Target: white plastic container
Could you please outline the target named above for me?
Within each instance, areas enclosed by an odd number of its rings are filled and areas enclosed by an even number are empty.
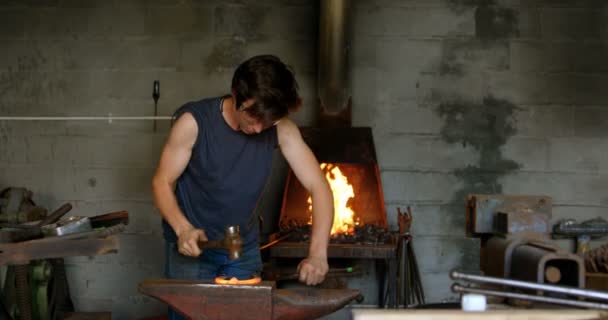
[[[477,312],[486,310],[486,298],[484,295],[467,293],[467,294],[462,295],[461,305],[463,311],[472,311]]]

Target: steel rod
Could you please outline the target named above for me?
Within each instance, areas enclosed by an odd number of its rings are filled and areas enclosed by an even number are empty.
[[[535,290],[539,290],[565,294],[588,298],[608,301],[608,293],[598,291],[568,287],[536,283],[500,278],[467,274],[456,271],[452,271],[449,276],[454,280],[462,279],[460,280],[482,283],[488,283]]]
[[[494,296],[541,302],[587,308],[608,310],[608,304],[603,303],[564,299],[544,296],[539,296],[527,294],[483,289],[465,287],[456,283],[452,285],[452,291],[459,293],[473,293]]]
[[[106,121],[121,120],[170,120],[174,118],[170,116],[1,116],[0,121],[69,121],[74,120],[81,121],[85,120],[86,121],[93,120],[91,121],[100,120]]]

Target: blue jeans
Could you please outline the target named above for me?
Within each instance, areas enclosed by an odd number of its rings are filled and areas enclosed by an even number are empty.
[[[182,255],[178,252],[176,243],[167,241],[165,247],[165,277],[172,279],[212,280],[219,276],[235,277],[239,279],[246,279],[255,274],[259,274],[262,269],[262,264],[260,252],[258,246],[252,246],[249,248],[244,248],[240,258],[232,261],[228,259],[227,251],[222,250],[210,249],[204,250],[200,257],[189,257]],[[180,320],[186,319],[169,307],[169,320]]]

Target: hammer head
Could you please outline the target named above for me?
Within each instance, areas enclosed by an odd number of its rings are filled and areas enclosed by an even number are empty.
[[[242,252],[242,240],[240,234],[240,229],[238,225],[230,225],[226,226],[225,233],[225,237],[223,241],[223,246],[229,253],[229,259],[234,260],[239,258]]]

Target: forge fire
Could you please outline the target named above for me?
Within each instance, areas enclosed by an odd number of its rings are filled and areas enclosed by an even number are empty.
[[[320,163],[320,166],[329,184],[333,194],[334,202],[334,219],[331,231],[331,243],[344,243],[374,245],[390,243],[392,237],[384,225],[379,225],[372,223],[362,223],[360,217],[353,207],[356,202],[356,198],[355,189],[349,178],[337,164]],[[307,222],[303,223],[295,219],[286,220],[281,223],[281,233],[285,234],[290,233],[288,241],[299,242],[307,242],[310,236],[312,221],[312,199],[309,194],[306,201]]]

